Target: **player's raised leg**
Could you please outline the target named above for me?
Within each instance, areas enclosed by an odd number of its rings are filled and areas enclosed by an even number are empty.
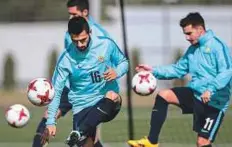
[[[134,147],[138,147],[142,146],[147,147],[158,147],[158,140],[160,132],[164,122],[165,122],[167,116],[168,104],[174,104],[182,108],[183,113],[192,113],[192,104],[193,106],[192,100],[193,98],[191,89],[183,87],[178,88],[169,89],[165,90],[161,90],[157,95],[155,101],[155,103],[152,110],[150,125],[150,129],[148,137],[143,138],[139,140],[130,140],[129,139],[128,144]],[[185,97],[189,96],[189,98]]]
[[[112,91],[109,91],[105,96],[105,98],[101,99],[96,105],[90,108],[88,108],[80,112],[84,114],[82,114],[80,114],[74,115],[74,129],[76,129],[76,130],[71,132],[70,136],[67,141],[66,143],[69,144],[73,145],[73,143],[75,143],[79,145],[82,145],[86,143],[85,141],[88,137],[92,137],[94,136],[89,136],[89,134],[93,134],[92,131],[95,131],[97,126],[98,125],[103,122],[107,122],[110,121],[115,118],[119,111],[120,111],[121,105],[121,97],[116,93]],[[82,122],[78,121],[78,119],[82,118],[83,115],[85,115],[84,119]],[[96,134],[97,133],[95,133],[94,138]],[[86,116],[85,114],[83,113],[86,113]]]
[[[144,145],[144,147],[158,147],[158,139],[160,131],[165,120],[167,115],[168,104],[170,103],[179,104],[179,102],[175,94],[170,90],[163,90],[159,92],[156,97],[155,103],[152,110],[150,125],[151,126],[148,138],[143,138],[139,140],[130,140],[129,139],[128,144],[134,147],[138,147],[142,145]]]
[[[117,115],[120,110],[121,106],[121,97],[116,93],[112,91],[109,91],[102,100],[99,101],[91,110],[88,114],[87,118],[84,121],[80,126],[80,132],[86,133],[93,128],[94,128],[102,122],[107,122],[112,120]]]

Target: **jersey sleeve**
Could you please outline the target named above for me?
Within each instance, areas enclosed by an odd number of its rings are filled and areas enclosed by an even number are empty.
[[[56,121],[56,116],[60,102],[62,92],[65,85],[68,79],[69,71],[68,72],[68,67],[70,66],[68,61],[66,57],[65,59],[65,53],[63,53],[59,58],[53,75],[52,80],[53,85],[55,90],[55,95],[52,101],[48,106],[48,118],[46,124],[47,125],[55,125]]]
[[[114,41],[111,40],[111,46],[112,50],[111,57],[112,62],[115,66],[115,70],[117,74],[117,78],[120,78],[121,77],[128,72],[128,65],[129,67],[128,61],[123,53],[119,48]]]
[[[215,91],[223,88],[230,82],[232,75],[232,68],[231,57],[229,52],[229,48],[226,46],[220,43],[214,44],[214,48],[213,46],[215,52],[215,56],[218,73],[218,75],[210,82],[209,83],[207,89],[208,87],[208,90],[214,93]]]
[[[174,64],[163,66],[154,67],[153,69],[153,73],[156,78],[159,79],[168,79],[181,78],[187,74],[189,70],[188,64],[189,60],[188,62],[188,57],[187,57],[189,53],[188,51]]]

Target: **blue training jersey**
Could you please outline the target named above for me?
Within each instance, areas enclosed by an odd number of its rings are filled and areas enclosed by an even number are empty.
[[[110,37],[107,31],[103,29],[103,27],[99,24],[96,23],[94,19],[90,16],[88,16],[88,22],[91,32],[92,36],[103,36],[107,37],[111,38]],[[68,31],[65,33],[64,46],[66,50],[69,46],[70,45],[72,44],[72,40],[70,34],[69,35]],[[70,86],[71,85],[67,82],[69,81],[66,82],[66,87],[69,88]]]
[[[48,107],[48,116],[47,125],[51,125],[55,124],[55,118],[60,102],[61,94],[67,80],[70,84],[70,91],[68,95],[69,101],[72,105],[73,115],[86,108],[94,105],[103,98],[107,91],[111,90],[118,93],[119,89],[118,78],[122,77],[128,70],[128,62],[124,55],[118,47],[114,41],[107,37],[98,37],[91,35],[89,46],[85,51],[79,51],[74,44],[71,44],[60,56],[56,66],[52,81],[55,89],[55,96],[53,100]],[[112,81],[108,82],[103,78],[103,73],[110,67],[114,68],[117,74],[117,79]]]
[[[210,100],[208,104],[214,107],[224,111],[228,108],[231,91],[232,63],[229,48],[221,40],[217,38],[211,30],[208,30],[204,35],[200,37],[198,45],[191,45],[188,49],[183,57],[175,64],[170,65],[166,66],[155,67],[153,70],[153,74],[159,79],[167,79],[180,78],[189,73],[191,77],[191,81],[187,84],[189,88],[193,89],[195,97],[202,102],[201,96],[206,90],[210,91],[212,95]]]

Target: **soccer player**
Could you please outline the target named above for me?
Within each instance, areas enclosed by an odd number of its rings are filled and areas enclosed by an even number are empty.
[[[90,138],[93,141],[95,137],[95,133],[97,125],[103,122],[107,122],[113,119],[119,111],[121,106],[121,99],[119,95],[119,88],[118,79],[128,72],[128,62],[124,55],[113,40],[107,37],[99,37],[91,34],[89,26],[86,20],[82,17],[74,17],[68,21],[68,31],[71,37],[73,43],[65,50],[59,58],[52,80],[56,94],[53,100],[48,107],[48,118],[46,124],[50,136],[54,136],[56,133],[56,116],[59,106],[62,92],[66,82],[70,83],[70,90],[68,94],[69,101],[72,105],[73,117],[73,130],[67,140],[67,144],[72,147],[73,145],[81,146],[85,145],[85,141]]]
[[[89,15],[89,4],[88,0],[68,0],[67,4],[68,12],[71,18],[75,16],[80,16],[85,18],[88,22],[89,26],[91,30],[91,34],[93,35],[100,36],[105,36],[110,37],[107,31],[103,29],[103,27],[99,24],[97,24],[93,18]],[[68,32],[66,32],[65,39],[65,48],[68,48],[68,44],[69,46],[72,42],[71,38]]]
[[[88,0],[68,0],[67,3],[67,7],[69,15],[70,13],[70,18],[74,17],[75,16],[81,16],[85,18],[88,22],[89,26],[90,26],[91,34],[97,36],[105,36],[109,37],[109,36],[108,32],[103,29],[101,25],[97,24],[94,20],[89,14],[89,4]],[[69,102],[68,99],[69,86],[67,82],[66,85],[63,91],[60,104],[59,109],[57,113],[56,118],[58,119],[62,116],[64,116],[71,110],[72,106]],[[45,136],[46,134],[46,132],[44,132],[45,128],[46,125],[45,124],[47,120],[47,110],[46,110],[42,119],[37,128],[36,133],[33,140],[33,147],[42,147],[41,140],[41,135],[44,133]],[[72,44],[72,41],[70,36],[68,32],[66,32],[65,37],[65,48],[68,48],[69,45]],[[96,139],[95,147],[102,147],[101,143]]]
[[[136,67],[136,71],[144,70],[151,71],[157,79],[168,79],[181,78],[187,74],[191,75],[191,80],[186,87],[176,87],[159,91],[156,97],[155,103],[151,113],[150,131],[148,137],[138,140],[129,140],[128,144],[134,147],[158,147],[158,139],[162,126],[165,121],[167,114],[168,105],[173,104],[179,106],[182,110],[183,114],[193,114],[194,121],[193,125],[193,129],[197,134],[197,147],[211,147],[222,121],[225,112],[229,105],[232,71],[232,64],[229,49],[223,41],[214,35],[213,30],[206,30],[204,20],[200,14],[198,12],[194,13],[189,13],[185,18],[181,19],[180,24],[183,30],[186,40],[190,42],[191,45],[181,59],[174,64],[166,66],[151,67],[147,65],[140,65]]]

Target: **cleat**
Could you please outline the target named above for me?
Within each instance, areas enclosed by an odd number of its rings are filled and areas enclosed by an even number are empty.
[[[148,137],[145,137],[139,140],[129,140],[127,143],[132,147],[158,147],[158,144],[154,144],[150,143],[150,141],[146,138]]]
[[[69,147],[74,147],[76,145],[78,147],[82,147],[82,144],[83,146],[85,139],[86,141],[86,136],[80,135],[82,134],[78,131],[71,131],[70,135],[68,137],[65,142],[65,144],[69,145]]]

